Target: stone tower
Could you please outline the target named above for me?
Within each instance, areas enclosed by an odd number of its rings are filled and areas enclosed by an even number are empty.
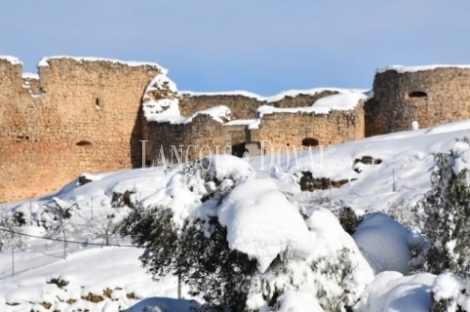
[[[407,67],[399,66],[393,66],[377,70],[373,85],[374,97],[368,101],[365,107],[366,121],[366,136],[379,135],[399,131],[412,130],[412,122],[417,122],[420,128],[430,127],[448,122],[466,119],[470,118],[470,66],[453,66],[442,65],[438,66]]]

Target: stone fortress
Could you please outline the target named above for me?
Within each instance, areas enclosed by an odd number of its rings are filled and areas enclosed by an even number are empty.
[[[172,144],[188,153],[190,160],[197,159],[200,150],[223,153],[228,152],[240,156],[246,151],[251,155],[260,155],[263,140],[269,141],[276,153],[295,147],[339,144],[344,142],[397,131],[410,130],[412,123],[427,127],[452,121],[470,118],[470,68],[463,66],[444,66],[409,68],[403,67],[389,67],[376,72],[372,94],[360,90],[320,89],[289,91],[267,98],[246,92],[204,93],[180,92],[167,76],[167,71],[157,64],[88,58],[60,57],[45,58],[38,63],[38,75],[23,73],[21,62],[17,58],[0,56],[0,202],[29,198],[57,190],[83,172],[102,172],[141,167],[143,160],[148,166],[163,152],[168,159],[176,156]],[[144,156],[141,139],[147,141]]]

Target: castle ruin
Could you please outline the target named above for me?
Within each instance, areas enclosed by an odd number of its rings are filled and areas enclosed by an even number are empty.
[[[229,145],[231,153],[240,156],[247,150],[251,156],[261,154],[260,141],[269,141],[275,151],[285,151],[291,146],[333,145],[370,136],[411,129],[411,123],[416,122],[423,128],[447,122],[470,118],[470,68],[446,66],[416,69],[393,67],[378,71],[375,77],[372,99],[358,90],[320,89],[286,92],[268,99],[245,92],[207,94],[179,92],[173,82],[168,79],[166,70],[157,64],[86,58],[60,57],[45,58],[38,64],[38,75],[22,73],[22,62],[13,57],[0,57],[0,202],[23,199],[55,191],[84,172],[101,172],[140,167],[143,160],[148,164],[157,158],[162,150],[168,158],[175,152],[171,145],[182,146],[189,151],[190,160],[198,158],[201,147],[206,146],[206,150],[225,152],[224,147]],[[142,155],[142,139],[147,141],[146,155]]]
[[[453,121],[466,119],[470,118],[470,67],[464,66],[450,66],[442,65],[440,66],[406,67],[400,66],[392,66],[378,70],[373,85],[374,96],[367,105],[366,110],[367,136],[383,134],[399,131],[410,130],[410,124],[416,120],[421,128],[425,128]]]

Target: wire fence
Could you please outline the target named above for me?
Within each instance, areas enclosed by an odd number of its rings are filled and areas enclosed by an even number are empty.
[[[8,229],[0,228],[0,231],[10,233],[14,235],[18,235],[27,237],[32,238],[44,240],[59,242],[74,244],[86,245],[97,246],[109,246],[122,247],[133,248],[137,248],[137,247],[133,245],[117,244],[112,244],[96,243],[85,241],[78,241],[64,240],[56,238],[52,238],[46,237],[36,236],[20,232],[14,231]]]
[[[11,276],[15,276],[16,272],[15,268],[18,264],[22,266],[28,266],[32,263],[31,259],[25,261],[16,255],[20,250],[31,252],[31,256],[38,252],[48,256],[52,254],[56,257],[59,252],[63,254],[61,258],[67,259],[68,245],[73,244],[84,246],[138,248],[136,246],[119,242],[122,238],[118,236],[119,219],[114,219],[115,209],[120,209],[124,206],[130,206],[134,203],[138,203],[142,198],[142,192],[130,192],[116,202],[108,197],[94,196],[83,199],[78,202],[68,203],[52,197],[44,200],[32,199],[24,201],[15,206],[0,203],[0,254],[6,254],[11,253]],[[47,235],[37,235],[20,230],[24,226],[32,226],[46,229]],[[45,245],[37,242],[33,244],[26,243],[25,238],[44,241]],[[63,244],[63,249],[55,246],[53,251],[49,245],[54,242]],[[0,274],[5,276],[5,272],[0,270]],[[134,196],[133,201],[128,196]],[[49,222],[46,227],[45,222]]]

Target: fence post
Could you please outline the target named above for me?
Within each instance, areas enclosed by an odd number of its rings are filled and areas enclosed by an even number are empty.
[[[182,289],[181,276],[182,275],[178,274],[178,280],[177,289],[177,293],[178,299],[182,299]]]
[[[15,233],[11,232],[11,239],[12,255],[12,277],[16,276],[15,275],[15,265],[14,244],[14,234]]]

